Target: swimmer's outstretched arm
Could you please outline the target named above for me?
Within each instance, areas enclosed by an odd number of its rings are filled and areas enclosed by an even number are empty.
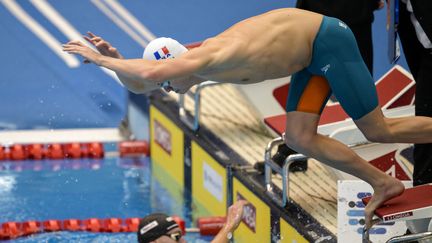
[[[192,75],[200,70],[207,64],[209,59],[203,56],[193,54],[194,52],[189,52],[176,59],[168,59],[156,61],[140,59],[120,59],[102,55],[94,51],[79,41],[72,41],[63,45],[63,50],[71,54],[75,54],[80,55],[87,60],[97,65],[105,67],[117,73],[117,74],[125,77],[122,81],[125,86],[131,91],[135,93],[143,93],[160,88],[159,84],[164,81],[184,78]]]
[[[89,31],[88,30],[87,35],[83,36],[83,38],[93,45],[99,52],[102,55],[120,59],[124,59],[123,55],[114,47],[107,41],[105,40],[100,36],[98,36],[93,33]],[[124,76],[119,73],[115,73],[119,79],[123,84],[128,83],[132,83],[135,81],[131,80],[128,80],[128,78]],[[84,63],[89,63],[91,62],[86,59],[85,58]]]

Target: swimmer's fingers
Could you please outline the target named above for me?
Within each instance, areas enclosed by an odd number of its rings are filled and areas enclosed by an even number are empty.
[[[100,43],[105,41],[100,37],[93,37],[91,38],[87,36],[84,36],[82,37],[90,43],[96,46],[99,42]]]
[[[84,39],[90,43],[94,45],[95,44],[92,40],[92,39],[87,36],[83,36]]]
[[[87,35],[91,38],[98,37],[90,31],[87,31]]]
[[[98,36],[97,36],[91,32],[89,30],[87,33],[88,36],[84,36],[85,39],[94,44],[101,42],[105,42],[107,43],[102,37]]]
[[[100,37],[95,37],[90,39],[93,41],[91,42],[96,43],[103,42],[104,40]]]
[[[93,43],[94,42],[99,40],[99,42],[102,38],[98,36],[97,36],[91,32],[89,30],[87,33],[87,36],[84,35],[84,39],[85,37],[87,41],[88,40]]]
[[[63,51],[65,51],[69,53],[75,54],[79,54],[83,52],[87,47],[82,44],[74,42],[74,43],[69,42],[69,43],[62,45]]]
[[[249,202],[245,200],[239,200],[234,204],[237,204],[243,207],[244,206],[249,204]]]
[[[111,46],[109,49],[110,52],[116,52],[117,50],[117,48]]]
[[[117,49],[112,47],[110,43],[104,40],[100,37],[94,36],[93,34],[93,37],[83,36],[83,38],[89,42],[94,46],[102,53],[105,55],[108,55],[111,54],[106,51],[113,52],[117,51]]]
[[[70,41],[65,45],[72,45],[81,46],[85,46],[81,41],[73,40],[75,41]]]
[[[231,229],[236,229],[240,223],[243,218],[244,210],[245,206],[249,204],[247,201],[243,200],[240,200],[236,202],[228,208],[227,221],[226,226]]]
[[[89,31],[88,30],[87,35],[88,36],[83,36],[88,42],[92,43],[101,54],[115,58],[123,58],[123,56],[118,52],[117,48],[113,47],[110,43],[99,36],[97,36],[93,33]]]
[[[65,51],[69,53],[77,54],[77,53],[79,50],[76,45],[65,44],[64,46],[63,44],[63,51]]]
[[[94,63],[98,65],[99,61],[98,56],[99,58],[100,54],[94,51],[90,48],[86,46],[82,45],[84,46],[73,44],[64,44],[63,47],[63,51],[64,51],[70,54],[74,54],[82,56],[84,58],[83,62],[86,63]]]
[[[98,41],[95,45],[98,49],[101,48],[110,49],[112,47],[110,43],[106,41],[102,40],[100,41]]]

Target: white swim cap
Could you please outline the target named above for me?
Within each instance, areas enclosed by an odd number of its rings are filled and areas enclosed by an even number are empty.
[[[186,52],[188,49],[177,41],[171,38],[161,37],[151,41],[146,47],[143,54],[143,59],[150,60],[157,60],[177,57]]]

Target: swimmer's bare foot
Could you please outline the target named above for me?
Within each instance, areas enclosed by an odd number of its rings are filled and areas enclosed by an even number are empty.
[[[375,209],[379,208],[383,203],[390,199],[402,194],[405,189],[403,184],[398,180],[392,177],[388,176],[383,183],[379,185],[374,187],[374,193],[372,197],[367,205],[365,209],[365,220],[366,228],[369,229],[372,227],[372,218],[374,214]]]

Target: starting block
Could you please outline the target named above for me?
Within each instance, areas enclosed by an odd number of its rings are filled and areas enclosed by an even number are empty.
[[[379,218],[375,223],[386,223],[398,221],[404,221],[411,220],[432,218],[432,184],[427,184],[425,185],[417,186],[412,188],[406,189],[403,194],[388,201],[379,208],[375,210],[375,215]],[[409,242],[417,240],[429,239],[432,238],[432,226],[429,222],[428,230],[430,231],[393,237],[387,241],[387,243],[404,242]],[[363,243],[369,243],[369,231],[365,229],[363,236]],[[364,197],[362,200],[365,205],[370,201],[371,197]]]

